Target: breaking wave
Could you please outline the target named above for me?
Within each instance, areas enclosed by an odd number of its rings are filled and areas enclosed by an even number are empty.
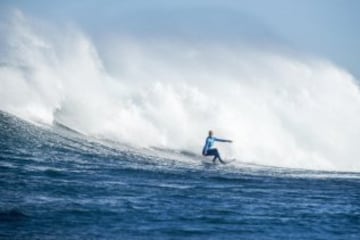
[[[121,37],[104,42],[102,46],[95,45],[91,38],[84,33],[72,27],[57,29],[42,25],[30,20],[17,10],[9,21],[1,25],[1,32],[4,37],[1,43],[0,72],[0,109],[29,121],[51,125],[58,123],[89,136],[112,140],[143,147],[151,146],[200,152],[206,132],[212,128],[217,136],[234,139],[234,144],[220,146],[224,155],[253,163],[285,167],[345,171],[360,171],[360,163],[357,159],[360,154],[360,94],[356,81],[351,74],[327,61],[311,57],[298,56],[274,50],[263,50],[237,45],[206,44],[202,45],[185,42],[173,42],[159,39],[149,41],[128,37]]]

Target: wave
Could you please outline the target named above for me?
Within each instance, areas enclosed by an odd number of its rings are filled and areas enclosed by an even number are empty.
[[[15,208],[11,209],[5,210],[4,209],[0,210],[0,222],[7,222],[23,220],[27,218],[28,218],[28,216],[20,210]]]
[[[238,45],[205,44],[201,45],[178,41],[152,40],[148,42],[139,38],[123,37],[113,38],[95,45],[89,36],[73,27],[51,28],[30,20],[20,11],[15,11],[11,19],[0,28],[5,39],[1,42],[0,73],[0,110],[13,114],[28,121],[65,126],[84,135],[117,141],[138,146],[185,150],[192,153],[200,151],[208,130],[213,129],[216,135],[233,139],[234,143],[230,145],[219,145],[223,155],[253,163],[284,167],[344,171],[360,171],[360,162],[356,160],[360,153],[357,143],[360,139],[360,95],[356,79],[349,73],[326,60],[284,53],[275,49],[267,50]]]

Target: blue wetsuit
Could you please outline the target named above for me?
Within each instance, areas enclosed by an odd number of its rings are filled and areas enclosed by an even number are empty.
[[[205,144],[203,148],[202,154],[205,156],[214,156],[213,161],[214,163],[216,159],[219,159],[220,162],[223,162],[218,151],[214,146],[215,141],[222,142],[229,142],[229,140],[219,139],[214,137],[210,137],[210,136],[206,138]]]

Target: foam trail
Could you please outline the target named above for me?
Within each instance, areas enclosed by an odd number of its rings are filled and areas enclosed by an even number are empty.
[[[260,164],[289,167],[343,171],[360,171],[360,162],[356,160],[360,153],[357,143],[360,139],[360,97],[358,86],[350,74],[328,62],[318,59],[289,56],[279,53],[235,46],[225,47],[214,45],[197,46],[186,43],[172,43],[160,40],[150,43],[135,39],[118,39],[110,45],[112,50],[106,51],[106,46],[101,46],[101,54],[86,35],[74,29],[65,29],[55,34],[29,21],[21,12],[17,11],[12,20],[2,31],[8,37],[1,47],[7,53],[1,57],[0,78],[0,109],[31,121],[40,121],[50,124],[57,121],[85,134],[125,142],[139,146],[156,146],[189,150],[199,153],[208,129],[213,129],[217,135],[234,139],[234,144],[221,146],[224,155]]]

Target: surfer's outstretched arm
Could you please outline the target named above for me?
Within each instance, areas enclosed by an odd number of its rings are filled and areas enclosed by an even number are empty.
[[[227,142],[232,143],[232,140],[228,140],[224,139],[215,138],[214,137],[215,141],[222,142]]]

